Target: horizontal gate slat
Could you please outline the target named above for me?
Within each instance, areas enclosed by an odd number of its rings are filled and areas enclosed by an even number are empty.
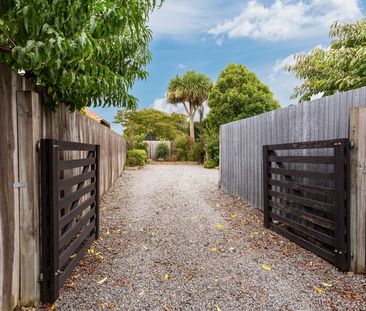
[[[335,262],[335,258],[336,258],[335,254],[320,247],[296,235],[282,228],[277,226],[270,222],[269,226],[272,230],[278,233],[309,250],[322,257],[330,262],[334,264]]]
[[[93,170],[93,171],[82,174],[68,178],[64,179],[59,181],[59,190],[63,190],[67,188],[69,188],[79,183],[84,182],[90,179],[95,178],[95,170]]]
[[[91,183],[91,184],[85,187],[81,188],[81,189],[70,194],[66,197],[60,200],[59,203],[59,208],[62,209],[66,207],[90,192],[95,190],[95,183]]]
[[[60,250],[83,228],[90,220],[95,214],[95,210],[93,209],[92,209],[80,220],[75,224],[66,232],[63,234],[59,240],[59,248]]]
[[[278,162],[299,163],[303,163],[322,164],[334,164],[336,159],[332,156],[269,156],[269,161],[272,162]]]
[[[333,221],[326,219],[320,217],[306,212],[306,211],[302,210],[298,210],[294,207],[288,207],[279,203],[271,201],[269,201],[269,206],[273,207],[286,213],[288,213],[307,221],[311,222],[327,229],[334,230],[335,226]]]
[[[347,142],[347,139],[335,139],[337,140],[332,140],[316,141],[306,142],[290,143],[284,144],[268,145],[267,147],[269,151],[282,150],[304,149],[316,149],[329,148],[333,148],[343,142]]]
[[[60,161],[59,164],[59,169],[60,171],[70,169],[87,166],[92,165],[96,163],[96,159],[93,157],[89,157],[91,158],[72,160],[68,160]]]
[[[285,199],[296,203],[326,212],[331,213],[335,212],[334,211],[334,206],[330,204],[306,198],[288,194],[273,191],[269,191],[269,195],[275,197]]]
[[[95,151],[96,149],[96,145],[90,144],[79,143],[75,142],[63,141],[59,141],[57,142],[58,150],[63,151],[67,150],[84,151]]]
[[[272,185],[282,187],[289,189],[298,190],[304,191],[309,193],[325,195],[333,196],[334,194],[334,189],[324,187],[316,186],[311,186],[293,182],[275,180],[273,179],[269,179],[268,181],[270,185]]]
[[[324,179],[333,180],[334,178],[334,173],[329,173],[317,172],[307,171],[295,170],[280,168],[269,168],[269,172],[273,174],[284,175],[293,176],[306,177],[316,179]]]
[[[94,240],[95,239],[94,236],[90,236],[86,243],[78,253],[72,260],[70,263],[60,276],[58,282],[59,280],[59,287],[62,287],[71,273],[79,263],[79,262],[86,252]]]
[[[79,215],[86,209],[95,202],[95,195],[92,195],[92,196],[82,203],[76,207],[72,209],[69,213],[65,214],[60,220],[60,226],[61,228],[70,222],[77,216]]]
[[[335,239],[332,237],[315,230],[314,230],[299,223],[294,220],[284,217],[281,216],[272,212],[270,212],[270,217],[273,219],[280,221],[280,222],[289,226],[308,235],[309,236],[327,244],[331,246],[335,246]]]
[[[95,228],[95,221],[92,221],[82,232],[69,246],[60,256],[59,259],[59,267],[62,268],[69,259],[82,244],[85,240],[92,232]]]

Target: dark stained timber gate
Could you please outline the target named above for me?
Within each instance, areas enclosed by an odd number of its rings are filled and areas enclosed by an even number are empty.
[[[99,186],[99,145],[84,144],[48,139],[43,139],[41,143],[41,227],[41,300],[45,303],[53,303],[58,297],[60,289],[94,240],[98,238],[99,226],[99,210],[98,206]]]
[[[264,174],[264,225],[332,263],[339,269],[344,271],[348,269],[349,258],[348,227],[348,201],[347,197],[348,173],[348,156],[349,142],[345,139],[322,141],[263,146]]]

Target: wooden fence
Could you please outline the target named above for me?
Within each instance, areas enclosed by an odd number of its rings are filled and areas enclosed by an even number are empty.
[[[34,92],[31,83],[10,70],[6,65],[0,63],[0,102],[2,110],[0,116],[0,174],[1,178],[0,189],[0,310],[10,310],[19,302],[23,305],[35,305],[39,299],[39,210],[39,162],[38,145],[40,138],[48,138],[94,144],[100,144],[100,194],[104,193],[113,183],[121,173],[124,167],[126,154],[126,142],[121,136],[93,120],[79,113],[70,113],[66,106],[61,106],[53,113],[41,105],[38,94]]]
[[[148,154],[148,158],[154,160],[158,160],[157,151],[158,145],[162,142],[160,141],[145,141],[148,143],[148,148],[147,150]],[[172,142],[168,141],[162,141],[167,144],[169,149],[169,157],[171,156],[172,150]]]
[[[366,110],[361,117],[358,110],[354,113],[352,124],[349,123],[353,107],[366,107],[366,87],[311,101],[300,105],[292,106],[221,126],[220,133],[220,186],[223,190],[241,198],[262,210],[264,205],[263,197],[263,169],[262,146],[267,145],[291,143],[295,142],[329,140],[354,137],[361,154],[365,157],[354,159],[353,170],[365,167],[366,159],[365,153],[366,139],[366,126],[356,126],[353,132],[349,130],[360,120],[366,118]],[[352,227],[352,221],[357,222],[351,217],[351,265],[353,270],[365,271],[365,216],[357,220],[358,228]],[[365,195],[352,189],[352,177],[351,179],[351,211],[358,211],[358,205],[352,202],[358,202],[363,211],[366,207],[361,202]],[[357,244],[362,258],[358,269],[355,268],[356,262],[355,247],[352,248],[352,244]],[[353,172],[351,162],[351,173],[361,179],[361,171]],[[352,160],[352,153],[357,151],[354,147],[350,154]],[[353,243],[353,239],[359,241]]]

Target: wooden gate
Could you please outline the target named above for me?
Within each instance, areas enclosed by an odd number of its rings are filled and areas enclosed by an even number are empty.
[[[349,246],[348,239],[348,201],[347,197],[348,155],[349,143],[346,139],[263,146],[264,176],[264,225],[332,263],[338,268],[343,271],[348,269]]]
[[[99,210],[98,206],[99,186],[99,145],[93,145],[46,139],[42,139],[41,144],[41,254],[41,300],[45,303],[53,303],[58,297],[60,289],[94,240],[98,238],[99,226]]]

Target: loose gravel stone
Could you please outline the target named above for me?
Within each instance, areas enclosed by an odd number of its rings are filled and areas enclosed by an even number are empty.
[[[340,272],[332,265],[262,226],[262,212],[218,189],[218,171],[205,169],[196,165],[149,165],[142,170],[126,171],[104,197],[101,204],[101,237],[82,261],[62,290],[60,297],[56,303],[58,310],[223,310],[366,310],[366,277]]]

